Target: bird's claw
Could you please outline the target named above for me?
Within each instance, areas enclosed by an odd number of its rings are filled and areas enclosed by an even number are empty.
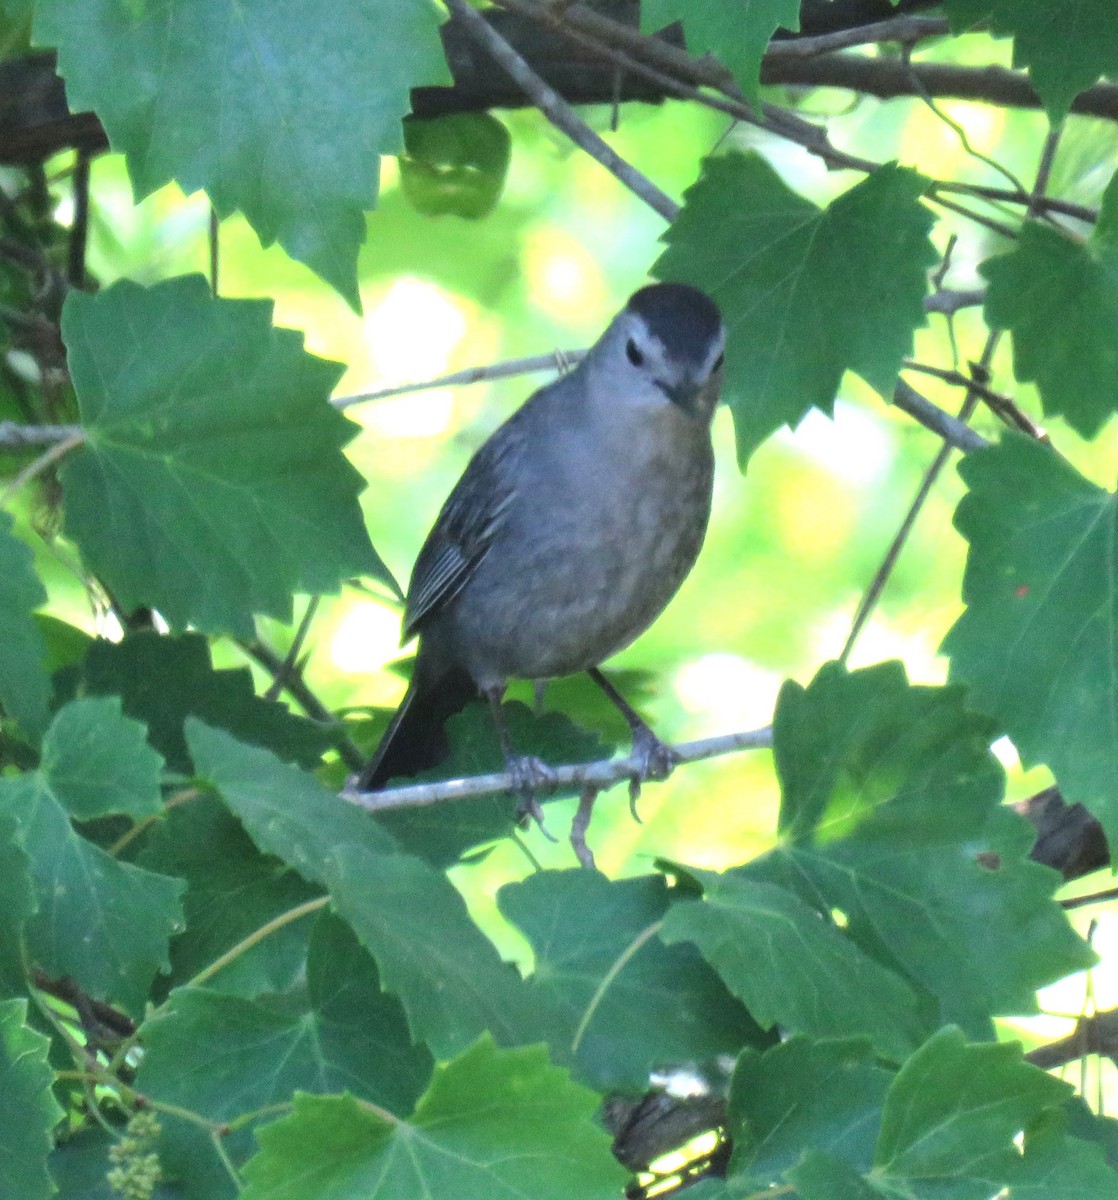
[[[506,760],[506,770],[513,780],[512,790],[520,796],[516,817],[518,824],[523,826],[529,820],[533,821],[548,840],[557,841],[547,830],[544,824],[542,807],[536,795],[539,790],[552,791],[558,785],[554,771],[535,756],[514,756]]]
[[[681,760],[675,749],[657,737],[649,727],[645,726],[634,731],[632,750],[632,756],[638,763],[630,778],[629,785],[630,810],[634,819],[640,824],[640,817],[637,808],[643,782],[658,782],[666,780]]]

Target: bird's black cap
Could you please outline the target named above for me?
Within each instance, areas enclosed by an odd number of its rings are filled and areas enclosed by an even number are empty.
[[[659,283],[644,287],[630,297],[627,307],[643,319],[651,334],[659,340],[674,360],[697,361],[704,358],[722,325],[721,311],[710,297],[698,289],[679,283]]]

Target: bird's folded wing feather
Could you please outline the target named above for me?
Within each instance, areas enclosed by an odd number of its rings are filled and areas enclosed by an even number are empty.
[[[452,599],[460,591],[489,550],[514,491],[515,463],[523,444],[522,408],[477,451],[444,505],[417,558],[408,591],[404,624],[405,641],[420,630],[425,619]]]

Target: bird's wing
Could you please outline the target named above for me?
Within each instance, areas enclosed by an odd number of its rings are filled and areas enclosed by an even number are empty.
[[[405,640],[419,631],[425,618],[452,599],[461,589],[489,550],[514,491],[515,459],[519,456],[524,439],[523,407],[479,448],[446,501],[417,558],[408,591],[404,623]]]

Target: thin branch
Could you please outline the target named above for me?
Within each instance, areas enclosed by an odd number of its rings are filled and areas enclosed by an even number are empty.
[[[330,902],[330,896],[323,896],[312,899],[279,914],[251,933],[201,970],[189,980],[186,986],[195,987],[203,985],[224,968],[276,931],[293,922],[324,909]]]
[[[333,398],[331,403],[341,410],[360,404],[402,395],[449,386],[459,386],[547,370],[561,371],[579,361],[586,353],[585,349],[559,350],[546,354],[514,359],[490,365],[465,369],[422,382],[399,385],[374,391]]]
[[[437,782],[402,786],[374,792],[359,793],[347,789],[341,793],[343,799],[371,812],[377,813],[401,808],[420,807],[515,790],[518,781],[506,771]],[[629,782],[642,767],[641,757],[631,756],[550,768],[556,788],[581,790],[590,787],[603,791],[623,782]],[[772,743],[771,726],[759,729],[678,744],[672,747],[681,762],[694,762],[751,749],[770,748]]]
[[[514,81],[528,94],[544,116],[668,222],[674,221],[679,206],[646,177],[623,159],[575,113],[574,109],[532,69],[520,54],[465,0],[446,0],[447,6]]]
[[[4,420],[0,425],[0,450],[22,450],[30,446],[49,445],[59,442],[69,441],[79,436],[85,437],[85,432],[82,426],[74,425],[26,425]]]
[[[78,427],[77,431],[68,438],[57,442],[21,471],[0,495],[0,504],[5,504],[24,486],[34,478],[41,474],[71,451],[84,444],[86,440],[86,432]]]
[[[954,181],[935,180],[930,187],[929,193],[941,192],[968,195],[978,198],[1004,202],[1028,207],[1033,199],[1026,191],[1016,191]],[[1048,196],[1036,197],[1037,209],[1068,216],[1091,224],[1098,223],[1099,209]]]
[[[967,453],[986,448],[991,443],[967,425],[929,401],[902,379],[897,382],[892,399],[894,405],[907,413],[924,426],[941,437],[952,446]]]
[[[954,212],[1012,241],[1017,239],[1017,231],[1004,223],[978,213],[964,205],[946,199],[930,190],[924,197],[926,202]]]
[[[935,292],[924,299],[925,312],[952,316],[963,308],[983,306],[986,296],[986,289],[975,289],[957,290],[937,288]]]
[[[1010,426],[1039,440],[1044,438],[1044,433],[1019,407],[1010,397],[996,391],[956,370],[941,368],[906,358],[903,363],[903,369],[921,373],[958,387],[966,388],[979,396],[997,416]]]
[[[764,54],[767,60],[808,58],[821,54],[870,44],[895,43],[912,46],[923,40],[951,35],[951,27],[946,19],[909,16],[901,16],[830,33],[813,36],[782,38],[772,41]]]

